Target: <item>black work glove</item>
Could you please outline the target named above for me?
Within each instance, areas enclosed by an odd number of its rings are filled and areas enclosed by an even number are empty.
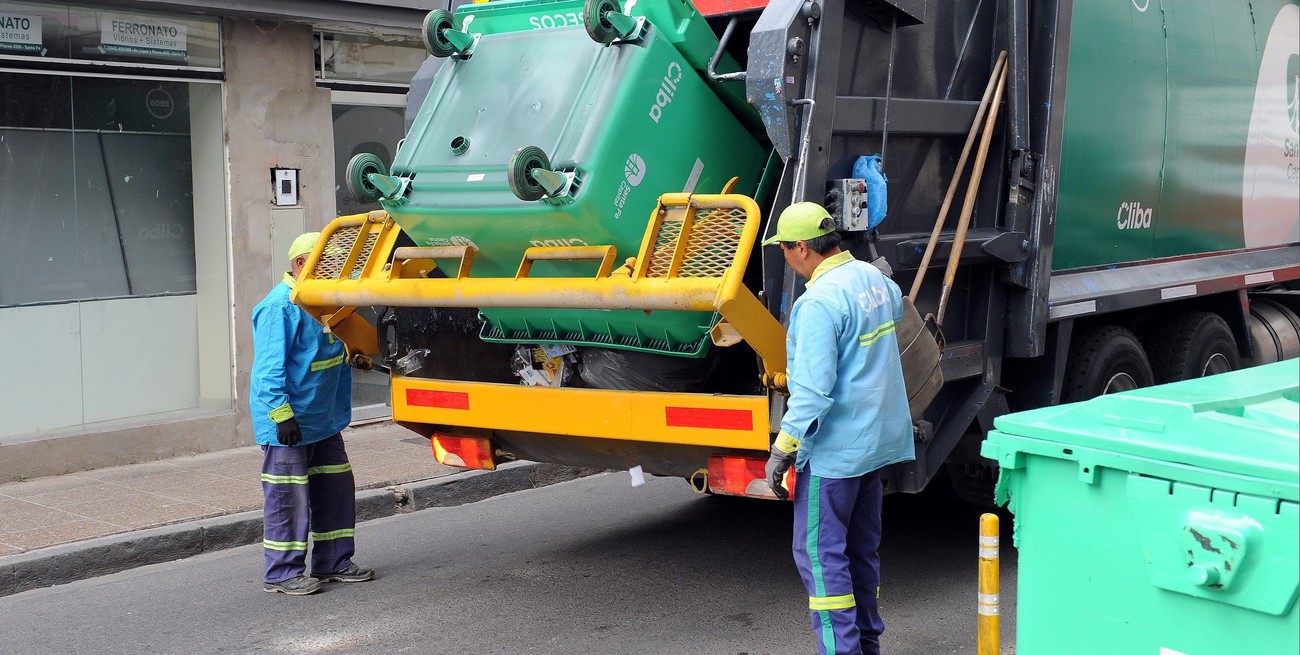
[[[784,500],[789,497],[789,491],[782,485],[786,473],[796,460],[800,441],[782,431],[771,447],[769,458],[765,466],[765,472],[769,485],[778,499]]]
[[[302,437],[301,431],[299,425],[294,417],[290,417],[284,421],[276,424],[277,438],[282,445],[291,447],[296,445],[301,441]]]

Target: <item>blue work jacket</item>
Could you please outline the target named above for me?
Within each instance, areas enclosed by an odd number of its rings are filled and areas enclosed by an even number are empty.
[[[283,282],[279,284],[254,308],[252,317],[254,354],[250,383],[250,408],[256,441],[260,445],[280,446],[275,425],[291,417],[296,418],[302,433],[301,445],[318,442],[342,431],[351,421],[351,376],[343,343],[332,334],[325,333],[320,323],[289,299],[295,279],[286,274]]]
[[[809,468],[814,475],[831,478],[857,477],[885,466],[915,458],[909,407],[903,378],[895,327],[902,315],[901,294],[897,285],[872,265],[856,260],[846,251],[825,259],[811,275],[806,291],[794,303],[787,333],[788,383],[790,395],[782,421],[782,431],[800,441],[796,462],[798,472]]]

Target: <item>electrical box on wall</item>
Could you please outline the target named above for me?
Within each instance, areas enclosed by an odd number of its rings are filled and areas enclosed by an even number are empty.
[[[275,206],[294,206],[299,204],[298,181],[298,169],[274,168],[272,174],[274,202]]]

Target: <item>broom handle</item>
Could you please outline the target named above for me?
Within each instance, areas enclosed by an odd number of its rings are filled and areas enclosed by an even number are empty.
[[[990,99],[1005,64],[1006,52],[1002,51],[999,55],[970,128],[967,138],[948,188],[915,278],[908,296],[914,304],[929,265],[963,170],[989,104]]]
[[[1005,83],[1006,68],[1003,67],[998,78],[997,85],[984,127],[958,224],[943,283],[936,320],[938,324],[942,325],[949,297],[964,244],[976,196],[983,172],[991,140],[994,124],[998,116],[1000,103]]]

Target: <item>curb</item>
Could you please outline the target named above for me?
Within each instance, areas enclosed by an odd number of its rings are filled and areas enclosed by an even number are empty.
[[[0,597],[37,589],[115,573],[147,565],[177,560],[259,542],[262,537],[262,511],[254,510],[53,546],[0,558]],[[604,470],[520,461],[502,465],[495,471],[467,471],[446,476],[358,492],[356,498],[357,522],[361,522],[433,507],[448,507],[472,503],[502,494],[545,486],[594,474]]]

